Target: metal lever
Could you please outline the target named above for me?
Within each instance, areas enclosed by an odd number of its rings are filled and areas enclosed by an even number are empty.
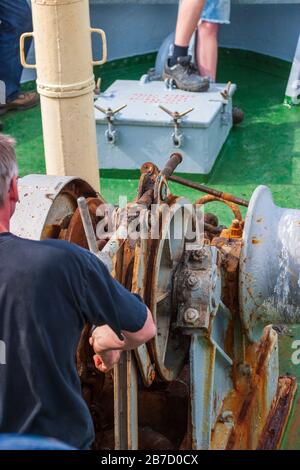
[[[230,90],[232,83],[233,82],[229,81],[226,86],[224,90],[220,92],[223,99],[227,101],[230,97]]]
[[[96,238],[93,227],[90,215],[86,201],[85,197],[81,197],[77,199],[78,206],[80,213],[86,237],[88,243],[89,249],[93,254],[97,255],[99,251],[97,244]]]
[[[182,145],[183,139],[183,135],[179,132],[180,124],[180,120],[185,116],[190,113],[195,109],[193,108],[192,108],[186,111],[179,113],[181,112],[175,111],[173,112],[161,105],[159,105],[159,108],[166,113],[173,119],[174,127],[174,132],[172,135],[172,140],[175,147],[180,148]]]
[[[217,102],[222,103],[223,107],[222,106],[221,122],[222,124],[227,126],[231,124],[231,113],[227,112],[227,108],[228,102],[230,98],[230,90],[232,83],[233,82],[229,81],[223,91],[220,92],[221,98],[219,99],[211,99],[208,101],[213,102]]]
[[[220,92],[221,98],[219,99],[211,99],[208,101],[213,102],[219,102],[225,105],[227,104],[230,97],[230,89],[232,85],[232,83],[233,82],[229,81],[223,91]]]
[[[122,110],[127,107],[127,104],[123,105],[113,111],[110,107],[106,109],[96,104],[95,103],[95,108],[105,115],[108,123],[108,128],[106,132],[105,133],[106,138],[108,143],[113,144],[116,142],[117,131],[115,130],[113,126],[113,122],[115,115],[119,113]]]
[[[164,168],[161,172],[161,174],[167,178],[170,178],[172,174],[173,174],[175,170],[182,162],[183,158],[181,154],[179,153],[173,153],[170,157]]]
[[[159,105],[159,108],[171,116],[174,121],[176,120],[177,121],[181,119],[183,117],[190,113],[195,109],[193,108],[192,108],[186,111],[180,113],[177,111],[171,112],[173,111],[168,110],[168,109],[161,105]]]
[[[101,112],[106,115],[107,118],[112,118],[118,113],[122,110],[127,107],[127,104],[123,105],[120,107],[114,110],[113,111],[110,107],[106,109],[101,107],[100,106],[95,104],[95,108],[99,110]]]
[[[86,237],[88,244],[89,250],[101,260],[106,266],[111,273],[113,268],[112,265],[112,257],[115,252],[111,255],[109,251],[113,243],[108,242],[107,246],[106,251],[101,252],[98,247],[96,237],[90,215],[87,203],[85,197],[81,197],[77,199],[78,207],[81,217]]]

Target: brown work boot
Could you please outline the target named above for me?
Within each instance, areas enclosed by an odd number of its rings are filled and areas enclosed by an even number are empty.
[[[164,80],[172,80],[178,89],[193,92],[205,92],[209,89],[210,83],[209,78],[200,76],[198,70],[195,66],[191,61],[191,56],[185,57],[177,57],[177,63],[172,67],[168,58],[164,68],[163,77]]]
[[[32,108],[39,104],[39,97],[38,93],[34,92],[20,92],[18,96],[13,100],[4,104],[0,105],[0,115],[2,115],[10,111],[24,111]]]

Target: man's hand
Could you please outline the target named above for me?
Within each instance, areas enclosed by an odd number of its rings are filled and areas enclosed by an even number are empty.
[[[93,357],[95,365],[96,368],[100,371],[104,373],[108,372],[110,370],[119,362],[121,354],[121,351],[117,351],[115,350],[113,351],[107,351],[100,354],[95,354]]]
[[[104,353],[112,353],[113,351],[132,350],[137,348],[154,337],[156,333],[156,328],[150,310],[147,308],[147,317],[144,326],[139,331],[135,332],[121,331],[124,339],[122,341],[108,325],[104,325],[96,328],[93,332],[89,341],[94,350],[95,354],[101,358],[104,357]],[[106,358],[103,360],[110,362],[112,355],[108,359]],[[98,360],[96,366],[100,365]]]
[[[122,350],[125,345],[125,341],[120,340],[111,328],[107,325],[102,325],[104,326],[97,327],[94,331],[89,341],[94,350],[95,354],[101,355],[103,353],[107,351],[118,350]]]

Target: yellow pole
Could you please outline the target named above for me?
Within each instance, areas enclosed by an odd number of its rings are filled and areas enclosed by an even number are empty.
[[[88,0],[32,0],[32,8],[34,33],[25,33],[21,38],[21,61],[24,66],[36,68],[37,72],[37,88],[41,98],[41,106],[46,164],[47,174],[62,176],[76,176],[85,180],[96,190],[100,190],[96,137],[96,128],[94,116],[93,97],[94,84],[93,65],[104,63],[107,55],[105,33],[101,30],[91,30],[90,25],[89,4]],[[103,60],[95,62],[92,57],[91,35],[92,31],[102,36],[103,48]],[[26,63],[24,52],[24,42],[29,35],[34,35],[35,44],[36,64],[32,66]]]

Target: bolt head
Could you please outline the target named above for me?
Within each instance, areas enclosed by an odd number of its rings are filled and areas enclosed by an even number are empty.
[[[189,308],[185,311],[184,316],[184,318],[185,322],[189,324],[193,324],[198,320],[200,316],[198,310],[197,310],[193,308]]]
[[[191,273],[187,279],[187,283],[190,288],[192,288],[196,286],[198,282],[198,280],[197,276],[193,273]]]
[[[190,259],[194,261],[202,262],[203,260],[206,256],[206,254],[204,250],[194,250],[190,252]]]

